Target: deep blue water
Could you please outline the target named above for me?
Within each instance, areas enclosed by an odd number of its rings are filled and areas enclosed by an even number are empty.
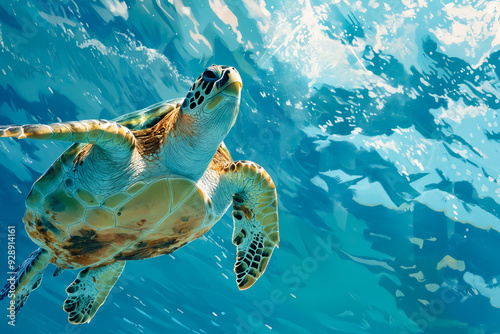
[[[209,0],[133,1],[17,1],[7,0],[0,3],[0,124],[49,123],[79,119],[112,118],[167,99],[184,96],[195,78],[211,63],[236,66],[244,82],[239,118],[225,141],[234,159],[254,160],[269,171],[278,189],[281,241],[263,277],[249,290],[239,291],[234,281],[235,246],[231,243],[232,221],[228,213],[207,235],[169,256],[128,263],[118,283],[89,325],[69,325],[62,305],[66,297],[65,289],[78,274],[69,270],[54,278],[50,266],[40,288],[33,293],[18,316],[15,329],[7,325],[7,316],[0,316],[0,333],[240,333],[500,333],[500,131],[498,113],[500,106],[500,4],[496,1],[453,2],[420,0],[320,1]],[[35,247],[23,230],[24,201],[32,184],[69,145],[60,142],[1,140],[0,145],[1,279],[7,278],[7,225],[17,226],[17,257],[23,260]]]

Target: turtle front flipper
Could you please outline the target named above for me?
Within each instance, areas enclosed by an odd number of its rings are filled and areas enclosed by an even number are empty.
[[[78,143],[86,143],[93,144],[108,148],[129,150],[135,147],[136,141],[135,137],[132,132],[128,128],[117,123],[103,120],[87,120],[83,121],[76,121],[72,122],[48,124],[39,124],[16,126],[0,126],[0,137],[13,137],[19,139],[23,139],[28,138],[42,140],[53,140]]]
[[[64,303],[63,309],[69,313],[69,322],[75,324],[85,323],[90,321],[98,309],[104,302],[113,286],[120,276],[126,263],[122,261],[113,263],[109,265],[97,268],[87,268],[79,272],[78,277],[66,290],[68,297]]]
[[[230,181],[232,188],[236,190],[233,196],[233,210],[232,214],[234,223],[233,242],[237,247],[237,259],[234,270],[237,275],[237,282],[239,289],[244,290],[253,285],[260,276],[264,273],[275,246],[279,243],[279,233],[277,207],[277,197],[274,184],[269,175],[263,168],[252,162],[244,161],[237,161],[229,164],[225,167],[224,174]]]

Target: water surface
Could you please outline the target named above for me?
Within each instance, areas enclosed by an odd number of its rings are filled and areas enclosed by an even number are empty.
[[[40,288],[33,293],[18,316],[15,328],[8,326],[5,315],[0,322],[1,333],[161,333],[491,333],[500,332],[500,265],[498,259],[500,240],[500,133],[498,114],[500,106],[500,4],[496,1],[455,2],[418,0],[322,1],[209,0],[133,1],[104,0],[83,2],[56,0],[25,2],[9,0],[0,3],[0,124],[47,123],[79,119],[112,118],[164,100],[185,95],[193,80],[211,63],[237,66],[244,83],[239,119],[225,141],[234,158],[256,161],[269,171],[278,189],[281,241],[264,276],[251,289],[240,292],[234,281],[235,246],[231,243],[232,220],[227,214],[209,233],[170,256],[128,263],[114,290],[89,325],[71,326],[62,307],[66,288],[78,274],[69,270],[54,278],[50,266]],[[17,226],[17,258],[24,259],[35,247],[23,231],[24,201],[32,184],[69,145],[55,142],[1,140],[0,145],[0,184],[2,279],[7,277],[5,225]]]

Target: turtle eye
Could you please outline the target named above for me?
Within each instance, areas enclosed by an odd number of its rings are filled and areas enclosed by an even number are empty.
[[[209,82],[214,82],[218,80],[218,77],[216,73],[213,69],[209,68],[208,69],[204,71],[203,76],[204,81]]]

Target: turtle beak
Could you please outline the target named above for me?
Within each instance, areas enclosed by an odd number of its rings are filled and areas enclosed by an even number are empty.
[[[220,91],[226,96],[239,98],[241,93],[242,85],[242,81],[241,77],[238,72],[234,67],[230,67],[228,72],[226,71],[220,81],[221,87]]]
[[[223,94],[227,95],[228,96],[240,97],[241,87],[242,89],[242,83],[237,81],[230,84],[224,89]]]

